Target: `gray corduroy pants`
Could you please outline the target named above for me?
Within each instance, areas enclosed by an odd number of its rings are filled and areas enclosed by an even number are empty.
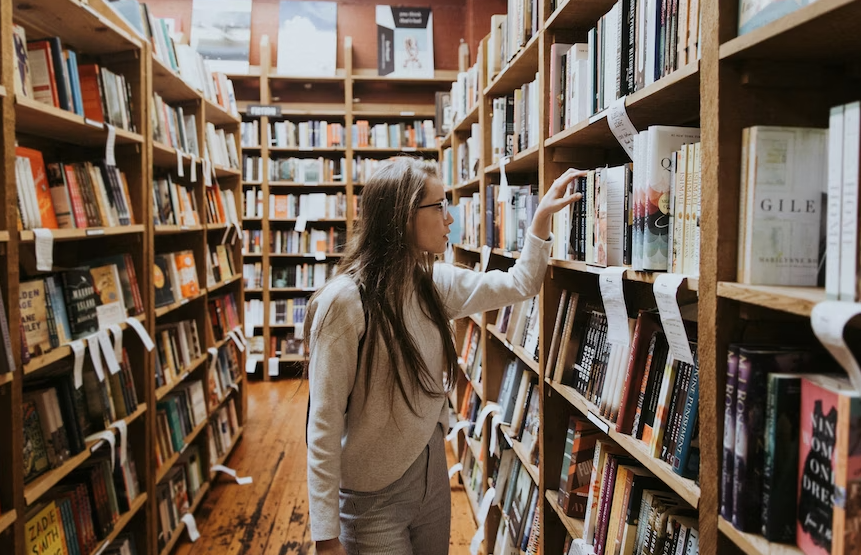
[[[374,492],[359,492],[341,489],[340,496],[341,543],[349,555],[447,555],[449,551],[451,516],[451,497],[442,427],[438,425],[429,443],[403,476],[384,489]]]

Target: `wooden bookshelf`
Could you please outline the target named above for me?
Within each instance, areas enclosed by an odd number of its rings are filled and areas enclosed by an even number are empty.
[[[536,374],[540,371],[538,362],[533,359],[521,346],[511,344],[507,339],[504,333],[500,332],[498,328],[494,325],[490,324],[487,327],[488,332],[498,341]]]
[[[13,509],[5,512],[0,517],[0,535],[4,532],[9,528],[16,522],[17,516],[17,511]]]
[[[99,544],[90,554],[95,555],[102,553],[107,546],[118,537],[119,534],[125,530],[128,525],[137,515],[146,504],[148,497],[146,492],[142,492],[132,503],[128,511],[122,514],[114,525],[113,529],[104,540],[102,540]]]
[[[717,295],[722,298],[772,309],[801,316],[809,317],[814,306],[818,303],[826,300],[824,288],[812,287],[795,287],[748,285],[732,282],[718,282],[717,287]]]
[[[545,489],[545,497],[546,501],[554,510],[557,516],[564,526],[568,533],[574,538],[582,538],[584,531],[584,521],[581,519],[577,519],[567,516],[558,505],[557,500],[557,490]]]
[[[181,521],[173,531],[169,540],[165,546],[159,553],[159,555],[169,555],[173,550],[186,528],[186,523]],[[190,514],[194,514],[197,510],[211,487],[209,482],[205,482],[201,487],[190,506],[189,511]]]
[[[736,529],[722,517],[718,517],[718,526],[719,530],[747,555],[803,555],[802,551],[794,545],[769,542],[760,535],[741,532]]]

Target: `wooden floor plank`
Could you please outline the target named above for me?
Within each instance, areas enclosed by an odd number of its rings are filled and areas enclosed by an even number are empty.
[[[281,380],[270,382],[249,382],[248,419],[243,436],[226,463],[241,476],[253,476],[253,484],[241,486],[228,476],[220,475],[198,511],[196,518],[201,537],[196,543],[190,543],[185,536],[173,552],[178,555],[314,555],[314,548],[310,536],[304,427],[307,398],[307,384],[300,380]],[[466,554],[475,531],[475,526],[466,494],[454,478],[452,482],[452,516],[451,555]],[[456,461],[447,442],[447,455],[449,467]]]

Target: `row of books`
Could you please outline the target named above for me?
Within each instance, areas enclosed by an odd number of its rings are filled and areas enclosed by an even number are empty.
[[[474,247],[478,247],[480,243],[480,226],[482,221],[480,193],[474,193],[470,196],[463,196],[458,199],[458,204],[449,206],[449,211],[454,221],[450,226],[449,243],[469,246]]]
[[[232,342],[228,342],[219,348],[214,369],[214,372],[209,372],[209,406],[211,411],[213,407],[219,406],[221,402],[225,400],[230,392],[238,389],[238,384],[241,378],[240,369],[240,363],[241,357],[237,346]]]
[[[478,177],[479,173],[481,139],[481,132],[479,124],[475,123],[470,127],[471,135],[459,143],[456,152],[450,147],[443,150],[442,159],[440,163],[442,182],[444,186],[449,187],[469,181]]]
[[[19,289],[19,304],[21,312],[21,333],[23,340],[22,358],[25,365],[33,357],[41,356],[60,346],[75,340],[85,338],[111,325],[123,323],[127,317],[143,314],[144,308],[133,262],[129,254],[104,257],[63,272],[33,279],[22,279]]]
[[[599,266],[627,265],[637,270],[666,271],[698,275],[699,257],[699,222],[701,179],[701,154],[698,129],[653,126],[634,137],[634,163],[592,171],[572,183],[572,192],[582,193],[582,200],[554,216],[554,258],[576,260]]]
[[[180,385],[159,401],[156,406],[156,431],[155,454],[158,469],[169,461],[174,454],[182,452],[186,445],[185,439],[199,426],[207,420],[207,403],[202,382],[198,380],[191,380]]]
[[[204,351],[198,330],[197,321],[193,320],[185,320],[156,326],[154,341],[156,348],[156,367],[155,372],[156,388],[177,383],[183,374],[191,369],[193,364],[202,357]]]
[[[327,229],[312,229],[301,232],[293,230],[282,230],[270,231],[270,239],[269,244],[271,254],[296,254],[315,255],[319,253],[334,254],[343,252],[347,241],[346,229],[331,227]]]
[[[436,134],[433,120],[427,119],[410,122],[392,123],[380,123],[372,125],[366,120],[357,120],[352,127],[352,143],[355,148],[436,148]]]
[[[158,517],[158,529],[157,542],[159,550],[163,550],[182,521],[182,517],[189,512],[191,503],[196,497],[206,479],[203,468],[200,450],[198,445],[194,444],[189,446],[181,461],[168,473],[163,481],[156,486],[156,498]]]
[[[495,484],[501,515],[495,538],[494,553],[523,553],[535,555],[539,552],[540,521],[538,505],[543,502],[543,495],[539,487],[533,480],[527,468],[514,453],[513,449],[509,448],[502,452],[499,463],[495,468]]]
[[[270,147],[307,149],[318,148],[346,148],[344,124],[317,120],[300,122],[286,121],[271,122],[266,129],[266,142]]]
[[[288,182],[298,184],[334,183],[343,182],[346,174],[346,161],[343,157],[339,159],[311,158],[291,158],[269,159],[269,177],[270,181]],[[262,175],[262,164],[257,169],[257,175]]]
[[[676,359],[672,356],[658,316],[652,311],[641,310],[636,320],[629,319],[628,325],[631,336],[630,346],[614,342],[609,339],[607,318],[600,306],[574,292],[566,292],[561,295],[548,360],[553,381],[572,387],[595,407],[596,412],[615,425],[616,431],[641,440],[647,453],[668,463],[678,475],[693,479],[698,476],[699,460],[698,435],[699,373],[696,343],[690,343],[693,365]],[[689,336],[696,336],[692,323]]]
[[[241,146],[245,148],[261,147],[260,136],[260,119],[254,119],[250,121],[242,121],[240,125],[240,134]]]
[[[462,347],[459,354],[462,368],[469,380],[472,387],[482,384],[483,350],[481,340],[481,325],[469,319],[467,323],[463,338]]]
[[[134,225],[135,221],[126,175],[115,166],[109,165],[104,161],[69,163],[54,162],[46,165],[42,153],[38,150],[17,146],[15,171],[18,200],[19,229],[34,229],[38,228],[59,229]]]
[[[187,186],[175,180],[169,173],[166,177],[154,179],[152,191],[153,197],[153,225],[182,225],[189,226],[200,225],[201,221],[197,207],[193,186]]]
[[[570,507],[570,514],[584,520],[583,538],[574,538],[566,544],[566,553],[603,555],[615,553],[621,555],[670,553],[674,554],[695,555],[699,552],[698,512],[687,504],[622,449],[602,437],[586,420],[572,416],[569,422],[557,503],[564,509]]]
[[[140,488],[132,457],[122,462],[117,452],[112,462],[110,451],[102,447],[41,498],[41,501],[30,507],[25,514],[25,544],[27,553],[60,553],[72,555],[84,555],[94,552],[102,541],[111,534],[121,515],[128,511],[132,503],[140,494]],[[131,547],[135,544],[131,535],[121,534],[102,552],[113,553],[134,552]]]
[[[238,215],[236,202],[233,191],[229,189],[222,189],[219,187],[207,187],[205,191],[206,198],[207,218],[208,224],[224,224],[229,227],[238,226],[241,222]]]
[[[497,163],[504,157],[513,156],[538,144],[539,136],[539,107],[542,99],[539,90],[538,72],[534,80],[523,85],[508,96],[493,99],[492,106],[491,141],[491,149],[492,163]]]
[[[537,375],[523,364],[520,360],[510,359],[506,364],[503,374],[498,401],[500,405],[503,425],[507,430],[506,434],[510,440],[520,443],[522,452],[526,454],[527,462],[533,466],[538,466],[538,440],[540,424],[539,411],[540,390]]]
[[[243,282],[245,290],[259,290],[263,288],[263,262],[254,262],[252,263],[243,263]]]
[[[167,147],[176,149],[199,158],[200,152],[198,144],[198,131],[195,113],[185,115],[183,106],[172,106],[163,100],[159,94],[154,92],[151,105],[153,129],[153,140]]]
[[[208,309],[210,316],[210,323],[212,326],[213,336],[217,342],[228,338],[227,333],[240,327],[241,323],[238,314],[237,303],[234,294],[229,293],[208,299]]]
[[[311,264],[306,263],[302,264],[290,265],[279,267],[270,267],[269,276],[269,285],[273,288],[289,288],[316,289],[322,287],[327,281],[335,276],[336,265],[332,263],[319,263]]]
[[[520,251],[523,247],[535,210],[538,205],[538,195],[534,193],[532,185],[510,186],[506,187],[508,198],[499,195],[505,191],[500,185],[488,185],[486,190],[485,239],[487,245],[511,251]]]
[[[179,302],[185,299],[191,299],[197,297],[201,292],[199,284],[196,264],[193,251],[189,250],[156,254],[154,260],[155,266],[154,270],[155,306],[159,308]]]
[[[486,67],[487,77],[486,82],[491,83],[494,79],[520,51],[532,37],[537,35],[540,28],[539,17],[539,5],[537,0],[507,0],[507,14],[491,15],[490,36],[487,48],[487,56]]]
[[[797,545],[807,555],[826,553],[847,554],[856,551],[856,525],[858,521],[858,479],[849,470],[857,465],[858,454],[851,446],[851,439],[858,436],[857,412],[861,406],[859,394],[837,369],[821,363],[824,356],[796,346],[748,344],[732,344],[728,352],[720,505],[720,514],[738,530],[761,535],[770,541]],[[835,372],[827,375],[813,372]]]
[[[191,87],[201,92],[203,96],[234,116],[238,116],[234,90],[232,82],[225,74],[209,71],[202,56],[189,45],[176,43],[171,36],[171,24],[165,19],[158,18],[152,15],[146,3],[126,2],[108,2],[109,6],[114,9],[142,36],[151,42],[154,56],[166,66],[172,70]]]
[[[307,307],[308,299],[298,297],[294,298],[270,301],[270,323],[276,325],[287,325],[300,326],[304,323]]]
[[[457,81],[453,81],[449,95],[449,105],[447,110],[443,106],[442,115],[443,119],[441,136],[444,136],[469,114],[473,111],[478,103],[481,92],[479,88],[479,73],[480,69],[477,62],[466,71],[458,72]],[[445,99],[439,97],[446,93],[437,93],[437,102],[445,103]],[[437,118],[441,117],[439,107],[437,113]]]
[[[238,170],[240,169],[239,158],[235,136],[233,132],[226,132],[221,128],[216,128],[213,123],[207,122],[205,128],[205,133],[206,149],[204,157],[217,166]]]
[[[636,92],[699,58],[700,15],[699,0],[682,0],[672,6],[653,0],[619,0],[597,23],[588,33],[588,62],[586,76],[581,73],[578,77],[587,81],[590,115],[607,108],[617,99]]]
[[[127,352],[123,349],[117,373],[106,372],[100,378],[93,368],[87,367],[82,373],[83,388],[74,387],[71,365],[61,365],[42,378],[28,382],[23,397],[21,408],[24,422],[25,448],[24,480],[28,482],[48,471],[58,467],[87,448],[87,438],[94,432],[107,429],[115,422],[133,414],[138,409],[138,398]]]
[[[540,305],[538,297],[533,298],[501,308],[497,313],[496,326],[498,332],[504,335],[505,339],[512,345],[523,348],[525,352],[537,362],[539,342]]]
[[[27,42],[25,29],[21,25],[13,24],[15,94],[20,97],[32,99],[47,105],[77,114],[97,123],[106,123],[127,131],[136,132],[136,124],[132,108],[134,103],[130,83],[123,74],[114,72],[96,63],[79,63],[77,51],[64,48],[60,37],[50,37],[46,39]]]
[[[346,193],[339,192],[334,194],[319,193],[278,195],[269,193],[269,220],[297,219],[301,216],[310,221],[328,219],[341,219],[346,218]]]
[[[210,460],[217,460],[224,456],[234,443],[239,431],[239,427],[234,399],[230,397],[225,405],[221,406],[215,411],[214,415],[209,424],[210,432],[208,435],[209,442]]]
[[[288,357],[305,356],[305,349],[304,340],[295,333],[289,332],[282,334],[273,334],[270,338],[270,356],[284,360]]]

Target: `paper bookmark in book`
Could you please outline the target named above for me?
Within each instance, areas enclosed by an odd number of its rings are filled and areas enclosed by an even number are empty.
[[[128,458],[127,451],[127,444],[128,428],[125,420],[119,420],[110,424],[110,428],[118,429],[120,437],[120,462],[121,466],[125,466]]]
[[[105,154],[105,164],[109,166],[116,166],[115,152],[116,130],[114,126],[110,124],[105,124],[108,132]]]
[[[680,286],[687,278],[680,274],[662,274],[656,279],[653,290],[665,335],[674,359],[694,366],[693,358],[677,298],[677,293]]]
[[[485,538],[485,527],[484,525],[490,508],[494,501],[496,491],[494,487],[490,487],[485,494],[480,505],[477,521],[477,531],[471,540],[470,549],[471,555],[477,555],[481,544]]]
[[[599,285],[608,325],[607,338],[612,343],[624,346],[630,345],[630,339],[628,320],[628,314],[624,296],[623,283],[623,277],[627,268],[615,266],[604,269],[599,276]]]
[[[147,351],[152,351],[154,347],[154,343],[146,330],[138,319],[133,317],[126,318],[126,323],[136,332]]]
[[[455,440],[459,431],[468,428],[472,423],[467,420],[463,420],[458,422],[454,425],[449,433],[445,438],[447,441],[451,441]]]
[[[39,271],[51,271],[53,263],[53,236],[50,229],[42,228],[37,228],[33,230],[35,238],[36,268]]]
[[[191,513],[186,513],[181,519],[182,522],[186,524],[186,527],[188,531],[189,538],[192,542],[196,542],[200,535],[194,517]]]
[[[459,462],[455,464],[448,470],[448,472],[449,479],[450,481],[455,474],[463,469],[463,465],[461,462]]]
[[[631,160],[633,160],[634,151],[633,142],[633,137],[637,135],[637,131],[627,114],[626,109],[626,97],[624,96],[612,103],[607,112],[607,122],[610,129]]]
[[[861,367],[846,343],[843,335],[846,325],[855,317],[861,314],[861,303],[855,303],[835,301],[823,301],[814,306],[811,315],[811,323],[814,332],[819,340],[841,365],[847,373],[852,384],[859,393],[861,393]]]
[[[74,388],[79,389],[83,386],[82,369],[83,371],[84,356],[86,349],[86,347],[81,339],[73,341],[69,344],[74,354],[74,370],[73,374],[74,378]]]

